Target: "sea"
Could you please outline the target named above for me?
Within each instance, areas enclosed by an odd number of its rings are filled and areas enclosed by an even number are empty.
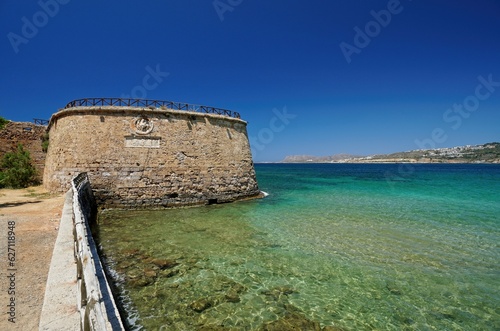
[[[104,211],[99,214],[97,237],[102,255],[129,330],[466,330],[500,330],[500,164],[255,164],[260,189],[268,194],[266,198],[225,204],[157,211]]]

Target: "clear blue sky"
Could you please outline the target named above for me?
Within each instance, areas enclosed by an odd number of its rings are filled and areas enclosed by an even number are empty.
[[[339,153],[363,154],[385,153],[431,146],[439,147],[500,141],[500,0],[466,0],[448,1],[430,0],[348,1],[306,0],[175,0],[112,1],[44,0],[39,1],[1,0],[0,5],[0,74],[0,116],[17,121],[30,121],[34,118],[47,119],[70,100],[87,97],[116,97],[128,95],[208,105],[239,111],[247,122],[255,161],[276,161],[293,154],[329,155]]]

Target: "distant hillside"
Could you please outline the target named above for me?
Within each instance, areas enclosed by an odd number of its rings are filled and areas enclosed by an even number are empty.
[[[386,154],[367,156],[355,156],[347,154],[339,154],[323,157],[319,157],[307,155],[302,155],[288,156],[280,163],[500,163],[500,143],[494,142],[481,145],[471,145],[448,148],[444,148],[425,150],[416,150]]]
[[[299,155],[287,156],[281,163],[303,163],[308,162],[321,163],[336,162],[348,159],[363,157],[359,156],[347,154],[334,154],[336,155],[320,157],[308,155]]]

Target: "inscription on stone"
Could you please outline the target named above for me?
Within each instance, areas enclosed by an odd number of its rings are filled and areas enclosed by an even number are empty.
[[[133,137],[125,137],[125,147],[131,147],[152,148],[160,148],[160,138],[153,138]]]

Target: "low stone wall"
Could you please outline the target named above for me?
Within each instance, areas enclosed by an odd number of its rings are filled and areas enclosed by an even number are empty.
[[[108,283],[105,276],[90,229],[90,225],[95,219],[97,210],[91,187],[87,175],[83,173],[74,178],[71,183],[72,187],[68,194],[52,259],[40,322],[39,330],[60,330],[107,331],[124,330],[121,320]]]
[[[82,331],[91,330],[101,331],[110,330],[124,330],[123,326],[108,283],[107,282],[93,238],[90,229],[90,225],[95,219],[97,212],[97,206],[95,202],[89,180],[86,173],[82,173],[72,180],[73,198],[74,224],[75,256],[77,267],[77,296],[78,294],[77,306],[80,312],[81,320],[81,327]]]

